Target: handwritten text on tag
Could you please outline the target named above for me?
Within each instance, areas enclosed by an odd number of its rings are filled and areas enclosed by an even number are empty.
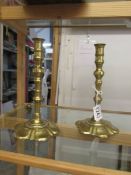
[[[100,105],[96,105],[94,108],[93,106],[94,118],[97,122],[98,121],[103,118],[101,110],[101,106]]]

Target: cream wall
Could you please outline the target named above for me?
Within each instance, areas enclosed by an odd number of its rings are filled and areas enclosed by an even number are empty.
[[[95,79],[93,73],[95,69],[95,65],[94,62],[95,58],[95,54],[94,43],[91,41],[96,41],[98,43],[105,43],[105,56],[104,58],[105,62],[103,68],[105,75],[103,79],[103,88],[102,86],[103,94],[103,100],[102,105],[103,109],[117,110],[122,111],[131,111],[131,67],[131,29],[119,29],[111,28],[109,29],[63,29],[62,34],[62,38],[60,58],[59,73],[59,92],[58,103],[59,105],[74,106],[79,107],[92,108],[94,104],[93,100],[94,92],[93,88]],[[88,34],[91,40],[88,44]]]

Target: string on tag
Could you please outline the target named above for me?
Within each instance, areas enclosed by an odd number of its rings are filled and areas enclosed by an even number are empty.
[[[93,110],[94,116],[95,121],[98,121],[103,118],[101,110],[101,105],[100,104],[96,104],[94,108],[93,106]],[[95,90],[97,98],[100,94],[101,95],[104,93],[100,90],[97,90],[94,86],[93,89]]]
[[[95,90],[96,94],[96,96],[102,95],[103,94],[102,90],[97,90],[93,85],[93,89]]]

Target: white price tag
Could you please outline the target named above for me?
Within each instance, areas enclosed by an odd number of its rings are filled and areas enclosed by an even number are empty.
[[[103,118],[101,110],[101,106],[100,105],[96,105],[94,108],[93,106],[94,118],[97,122],[98,121]]]

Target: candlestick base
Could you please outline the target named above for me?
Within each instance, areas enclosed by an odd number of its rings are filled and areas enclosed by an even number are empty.
[[[119,132],[119,130],[112,125],[111,122],[107,121],[102,119],[98,121],[95,121],[94,118],[88,118],[84,120],[75,121],[77,122],[75,123],[80,133],[86,135],[90,135],[95,136],[102,139],[106,139],[115,134],[118,134]]]
[[[24,123],[18,124],[15,126],[15,135],[17,139],[21,139],[26,140],[26,139],[30,140],[43,141],[45,141],[49,139],[47,138],[54,137],[59,134],[57,133],[59,132],[58,128],[55,124],[55,123],[47,121],[48,120],[40,121],[39,123],[35,123],[34,120],[30,120],[32,121],[28,121]]]

